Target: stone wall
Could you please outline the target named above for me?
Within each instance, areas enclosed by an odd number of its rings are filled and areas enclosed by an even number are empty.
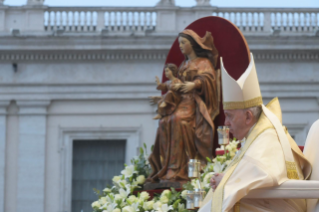
[[[296,18],[296,23],[285,23],[282,18],[286,14],[295,13],[302,17],[306,14],[318,18],[318,9],[276,9],[254,8],[218,8],[209,6],[203,7],[183,8],[165,5],[148,8],[81,8],[87,14],[93,14],[94,19],[89,19],[90,15],[82,16],[84,21],[72,21],[80,9],[75,7],[61,8],[31,5],[36,1],[29,1],[30,5],[19,7],[0,6],[0,172],[0,211],[20,212],[46,211],[44,212],[70,211],[72,142],[75,139],[127,139],[126,156],[127,163],[135,155],[138,147],[145,143],[150,147],[154,141],[158,122],[153,120],[156,108],[148,104],[148,96],[161,94],[155,88],[155,76],[161,76],[166,56],[178,32],[194,20],[214,13],[232,20],[243,32],[254,55],[264,103],[268,102],[274,97],[279,97],[283,113],[283,121],[299,145],[303,145],[308,131],[312,123],[319,118],[318,96],[319,86],[319,38],[316,34],[318,27],[318,19],[313,18],[303,22]],[[124,16],[118,15],[114,21],[113,11],[118,11],[122,14],[135,12],[135,24],[126,24]],[[243,21],[243,17],[250,17],[247,22]],[[64,11],[68,11],[69,16],[64,16]],[[197,1],[204,4],[208,1]],[[237,11],[238,16],[232,16]]]

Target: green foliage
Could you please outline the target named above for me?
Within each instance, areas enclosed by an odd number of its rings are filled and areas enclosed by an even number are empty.
[[[194,190],[194,186],[190,183],[192,182],[190,181],[188,182],[183,185],[183,189],[186,190]]]
[[[143,150],[142,146],[139,150],[139,154],[140,153],[136,159],[132,159],[131,162],[135,167],[135,168],[138,173],[138,175],[144,175],[146,179],[147,178],[151,172],[151,168],[148,164],[146,152],[147,152],[147,147],[145,143],[144,143],[143,147],[145,148]],[[137,175],[136,173],[134,177],[137,177]]]
[[[101,191],[95,188],[93,188],[93,190],[96,195],[100,195],[101,192],[99,192]]]

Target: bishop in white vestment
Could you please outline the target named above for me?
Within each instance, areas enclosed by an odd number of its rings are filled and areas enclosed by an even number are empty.
[[[263,105],[258,79],[252,54],[251,55],[251,61],[247,69],[241,77],[236,81],[229,75],[225,69],[221,58],[222,79],[223,93],[223,102],[226,119],[224,124],[229,126],[231,131],[235,137],[245,141],[242,145],[241,149],[227,168],[222,175],[221,181],[209,191],[199,212],[244,211],[259,212],[266,212],[270,211],[281,212],[301,212],[306,211],[306,201],[303,199],[286,200],[280,199],[242,199],[247,195],[250,190],[254,189],[277,186],[289,179],[296,179],[303,180],[308,178],[311,172],[311,165],[305,158],[303,154],[289,134],[286,128],[282,124],[282,116],[278,98],[273,99],[267,106]],[[245,135],[240,134],[247,131]]]

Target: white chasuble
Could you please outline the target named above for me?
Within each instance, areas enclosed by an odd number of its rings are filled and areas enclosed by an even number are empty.
[[[281,212],[286,211],[297,212],[306,211],[306,205],[304,200],[259,199],[241,199],[247,195],[249,191],[253,189],[277,186],[288,180],[287,173],[285,156],[280,142],[278,138],[277,133],[273,126],[263,112],[257,123],[249,134],[240,154],[237,154],[224,173],[224,177],[213,194],[211,189],[204,200],[204,206],[200,208],[199,212],[250,211],[254,212],[263,211],[270,211]],[[298,167],[302,162],[304,169],[308,168],[307,172],[303,172],[299,166],[297,169],[299,179],[304,179],[304,176],[308,176],[309,168],[308,164],[305,160],[300,150],[295,149],[296,145],[292,147],[296,164]],[[281,114],[278,114],[278,110],[281,113],[280,106],[277,98],[275,99],[266,106],[281,119]],[[290,137],[287,131],[287,137]]]

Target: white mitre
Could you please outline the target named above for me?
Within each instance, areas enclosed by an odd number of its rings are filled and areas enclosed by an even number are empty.
[[[237,81],[232,78],[227,72],[224,65],[221,57],[221,61],[223,98],[223,104],[224,110],[244,109],[253,107],[257,106],[261,106],[263,112],[272,124],[276,131],[279,138],[286,161],[287,175],[289,179],[299,179],[291,147],[281,122],[278,117],[263,105],[258,79],[254,62],[253,56],[251,53],[251,59],[248,67],[246,70]]]
[[[222,74],[222,82],[223,104],[224,110],[243,109],[261,105],[263,104],[262,98],[261,94],[257,75],[254,60],[252,53],[251,54],[251,59],[248,67],[246,70],[237,81],[232,78],[225,69],[222,58],[220,58]]]

